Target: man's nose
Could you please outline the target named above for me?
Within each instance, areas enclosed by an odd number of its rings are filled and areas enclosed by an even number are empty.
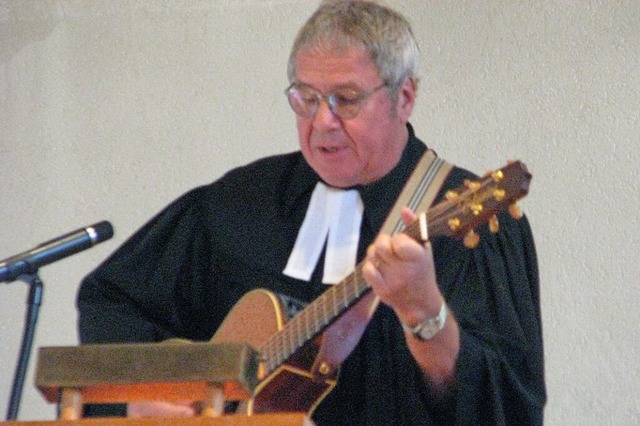
[[[319,102],[316,112],[313,118],[314,126],[318,126],[333,127],[340,125],[340,121],[339,117],[335,114],[331,108],[327,99],[323,97]]]

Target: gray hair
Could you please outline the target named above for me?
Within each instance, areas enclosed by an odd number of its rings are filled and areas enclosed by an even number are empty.
[[[394,93],[407,77],[412,78],[417,85],[419,62],[419,50],[409,23],[402,15],[374,1],[360,0],[325,0],[301,28],[294,42],[289,58],[287,71],[290,83],[295,80],[296,67],[295,60],[300,51],[310,49],[344,50],[352,47],[363,48],[377,69],[381,77]]]

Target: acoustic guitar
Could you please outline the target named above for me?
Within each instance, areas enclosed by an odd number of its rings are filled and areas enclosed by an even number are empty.
[[[245,342],[258,349],[262,360],[259,371],[259,383],[252,398],[246,406],[247,414],[277,412],[307,412],[311,414],[326,395],[335,387],[338,368],[358,343],[377,305],[377,299],[363,278],[360,263],[351,274],[306,306],[288,322],[283,304],[277,295],[263,288],[249,292],[236,303],[212,338],[213,343],[233,342],[238,343]],[[522,215],[515,203],[528,193],[531,176],[523,162],[512,162],[503,168],[487,174],[481,181],[467,181],[463,187],[448,192],[443,200],[422,214],[402,231],[420,243],[425,243],[429,236],[443,236],[462,239],[469,249],[478,245],[479,237],[473,229],[487,221],[492,232],[498,232],[497,213],[507,210],[517,219]]]

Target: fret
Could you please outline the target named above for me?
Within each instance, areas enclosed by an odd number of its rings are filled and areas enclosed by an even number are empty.
[[[296,347],[298,348],[302,346],[306,340],[306,334],[303,334],[303,326],[304,328],[303,320],[300,316],[296,316],[294,319],[296,323],[296,332],[297,338]]]
[[[348,282],[348,291],[349,289],[348,295],[348,297],[349,303],[357,297],[357,293],[355,290],[354,283],[355,285],[355,280],[352,280]]]
[[[296,324],[290,322],[288,327],[287,330],[288,339],[286,341],[287,344],[286,349],[284,352],[287,356],[294,352],[296,344],[295,343],[295,334],[292,329],[295,325]]]
[[[362,274],[362,268],[360,268],[359,271],[359,280],[357,280],[357,284],[359,291],[359,296],[360,296],[371,288],[369,286],[368,284],[364,279],[364,278]]]
[[[299,336],[297,332],[297,325],[299,321],[294,318],[293,320],[289,322],[289,345],[288,349],[291,353],[295,352],[295,351],[298,346]]]
[[[287,349],[286,354],[289,355],[295,352],[295,351],[298,346],[298,336],[296,332],[296,327],[297,321],[293,321],[289,323],[288,332],[289,336]]]
[[[258,350],[260,354],[261,359],[266,369],[270,371],[270,366],[271,352],[270,341],[260,347]]]
[[[304,318],[305,330],[305,336],[306,340],[310,340],[312,336],[311,331],[309,327],[309,318],[311,311],[310,309],[303,309],[300,316]]]
[[[281,360],[279,356],[279,353],[276,348],[272,345],[271,348],[271,353],[272,353],[269,359],[268,367],[269,371],[272,371],[276,369],[279,364],[280,366]]]
[[[322,322],[322,326],[326,326],[328,324],[329,320],[329,316],[327,310],[327,305],[326,301],[327,297],[327,293],[325,291],[320,298],[322,303],[322,315],[323,313]]]
[[[318,322],[319,322],[318,318],[319,314],[318,309],[319,304],[317,301],[311,304],[312,309],[313,317],[312,315],[313,320],[312,327],[313,325],[312,330],[314,334],[320,329]]]
[[[356,295],[355,298],[359,298],[365,291],[369,289],[368,285],[366,283],[363,279],[362,277],[361,268],[357,268],[358,278],[359,279],[354,280],[354,286]]]
[[[351,294],[350,293],[352,292],[349,292],[345,291],[346,295],[345,306],[345,308],[352,306],[356,299],[356,297],[355,293]],[[349,287],[352,288],[358,281],[358,268],[356,267],[348,282]]]
[[[361,288],[362,286],[359,271],[360,273],[360,268],[356,269],[356,276],[354,280],[353,279],[354,291],[355,294],[354,299],[356,299],[360,296],[361,292]]]
[[[332,287],[329,291],[331,292],[332,308],[333,313],[333,317],[337,317],[340,311],[339,312],[336,296],[336,292],[335,287]]]
[[[266,368],[269,372],[274,370],[277,365],[279,364],[279,360],[277,358],[277,351],[275,347],[275,343],[277,340],[277,338],[272,338],[267,344],[263,346],[263,350],[260,351],[263,356],[264,361],[265,359]]]
[[[275,366],[279,364],[277,345],[278,339],[279,339],[279,335],[274,336],[270,341],[270,355],[268,358],[268,364],[269,370],[274,370]]]
[[[347,295],[347,289],[348,279],[347,282],[342,281],[339,285],[342,291],[342,295],[343,307],[345,310],[349,305],[349,303]]]
[[[282,355],[286,352],[286,342],[285,344],[287,337],[286,329],[287,328],[283,329],[283,333],[279,336],[277,343],[277,347],[278,361],[281,362],[286,357]]]

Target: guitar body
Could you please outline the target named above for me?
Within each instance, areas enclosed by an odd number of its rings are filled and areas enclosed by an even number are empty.
[[[257,349],[264,345],[271,337],[282,329],[286,320],[286,314],[278,297],[270,291],[259,289],[247,293],[236,303],[217,330],[211,340],[214,344],[227,342],[234,343],[248,343]]]
[[[335,374],[321,379],[314,379],[311,369],[318,351],[320,338],[308,343],[283,364],[267,376],[262,378],[246,408],[247,414],[277,412],[312,412],[315,407],[336,385]],[[258,350],[284,327],[286,314],[278,297],[270,291],[260,289],[249,292],[236,303],[212,338],[212,343],[247,343]]]

